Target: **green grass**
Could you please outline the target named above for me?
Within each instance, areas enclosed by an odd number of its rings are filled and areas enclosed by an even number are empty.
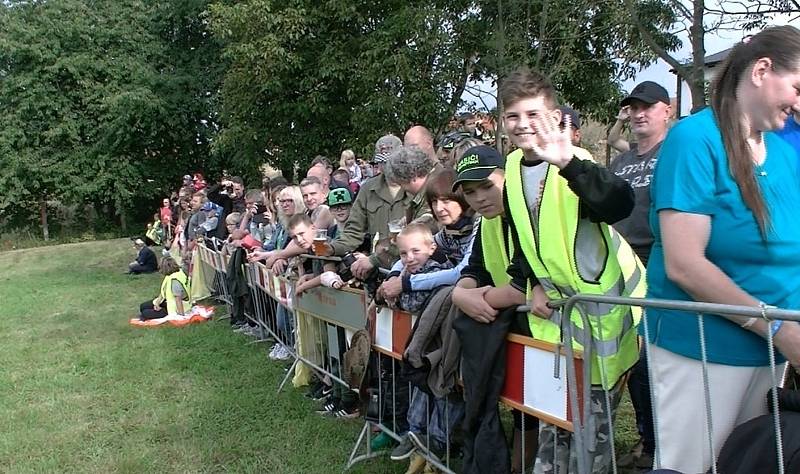
[[[284,372],[282,366],[267,360],[264,346],[245,346],[246,339],[227,330],[227,322],[215,322],[183,328],[137,329],[127,323],[141,302],[153,298],[159,282],[159,275],[131,277],[121,273],[133,256],[128,240],[117,240],[0,253],[0,362],[0,472],[233,472],[318,473],[342,470],[357,435],[361,422],[324,419],[314,413],[315,404],[290,387],[279,394],[275,392]],[[354,472],[402,472],[401,467],[385,459],[360,465]]]
[[[120,239],[0,253],[0,408],[0,472],[217,472],[322,473],[342,471],[361,425],[361,420],[342,421],[322,418],[314,413],[315,404],[290,386],[281,393],[275,392],[284,374],[282,365],[268,361],[264,345],[245,345],[246,337],[231,333],[226,322],[214,322],[182,328],[139,329],[128,325],[128,318],[135,314],[139,304],[154,297],[161,277],[155,275],[132,277],[121,273],[134,255],[128,240]],[[358,465],[352,472],[404,472],[406,465],[381,458]],[[631,444],[630,422],[618,431],[623,446]]]

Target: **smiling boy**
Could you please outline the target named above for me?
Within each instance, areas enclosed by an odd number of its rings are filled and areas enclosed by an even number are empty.
[[[562,341],[561,326],[570,323],[576,348],[588,342],[591,346],[591,411],[584,419],[584,425],[595,429],[588,435],[593,438],[581,454],[577,452],[570,433],[545,423],[540,430],[539,452],[534,469],[535,473],[578,472],[579,455],[590,464],[583,469],[593,473],[608,472],[612,454],[607,418],[613,417],[619,398],[622,377],[638,359],[637,333],[638,315],[628,307],[611,305],[585,305],[581,308],[587,315],[590,328],[585,328],[578,309],[568,316],[570,322],[562,323],[562,314],[547,307],[546,302],[585,293],[613,296],[644,296],[643,268],[630,247],[609,225],[629,215],[634,205],[633,193],[627,182],[590,160],[586,151],[572,145],[570,120],[561,128],[562,113],[557,107],[556,92],[549,80],[538,72],[522,69],[509,75],[501,86],[500,96],[505,112],[503,119],[511,140],[519,149],[507,156],[505,191],[506,207],[515,246],[514,259],[532,278],[533,287],[529,293],[533,312],[528,317],[532,337],[555,344]]]

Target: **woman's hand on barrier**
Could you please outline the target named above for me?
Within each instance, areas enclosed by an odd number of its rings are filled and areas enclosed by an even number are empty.
[[[391,299],[399,297],[399,296],[402,291],[402,281],[400,277],[395,276],[383,282],[380,288],[380,290],[386,299]]]
[[[776,334],[773,341],[776,347],[780,352],[796,370],[800,372],[800,324],[792,321],[784,321],[781,327]]]
[[[553,313],[553,309],[546,304],[551,300],[549,299],[541,285],[537,285],[532,288],[532,298],[529,304],[532,314],[544,319],[549,319]]]
[[[456,287],[452,293],[452,302],[462,310],[467,315],[478,322],[485,323],[490,323],[496,318],[498,311],[489,305],[484,298],[485,293],[491,289],[491,286],[483,286],[485,287],[471,289]]]
[[[302,295],[302,294],[307,288],[307,280],[301,281],[299,280],[295,287],[295,294],[298,296]]]
[[[295,293],[300,296],[305,290],[310,288],[309,282],[314,276],[310,274],[305,274],[300,276],[297,283],[295,287]]]

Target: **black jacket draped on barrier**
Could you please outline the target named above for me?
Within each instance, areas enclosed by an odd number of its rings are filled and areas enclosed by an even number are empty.
[[[504,384],[506,359],[506,337],[514,322],[515,308],[510,308],[501,312],[493,322],[488,324],[478,322],[463,314],[454,321],[453,326],[461,342],[462,350],[462,363],[461,367],[465,390],[464,451],[463,473],[467,474],[508,473],[510,469],[509,450],[499,417],[498,402]]]
[[[249,301],[249,291],[245,274],[242,270],[243,266],[246,262],[246,254],[245,250],[238,247],[229,260],[225,277],[227,287],[231,301],[232,308],[231,319],[232,324],[245,322],[245,307]]]

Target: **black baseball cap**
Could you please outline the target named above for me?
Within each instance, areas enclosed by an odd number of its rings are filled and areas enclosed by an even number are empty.
[[[457,163],[455,170],[457,175],[452,187],[454,193],[462,183],[467,182],[483,181],[493,172],[497,169],[504,169],[505,161],[495,148],[484,145],[480,145],[468,149]]]
[[[573,128],[577,129],[581,129],[581,121],[580,114],[575,110],[570,107],[566,106],[558,106],[562,113],[562,117],[560,125],[565,125],[565,117],[569,116],[571,120],[571,124]]]
[[[657,102],[662,102],[670,106],[670,98],[665,88],[654,82],[650,81],[646,81],[639,84],[633,89],[629,95],[622,100],[621,106],[628,106],[632,100],[639,100],[647,104],[653,104]]]

